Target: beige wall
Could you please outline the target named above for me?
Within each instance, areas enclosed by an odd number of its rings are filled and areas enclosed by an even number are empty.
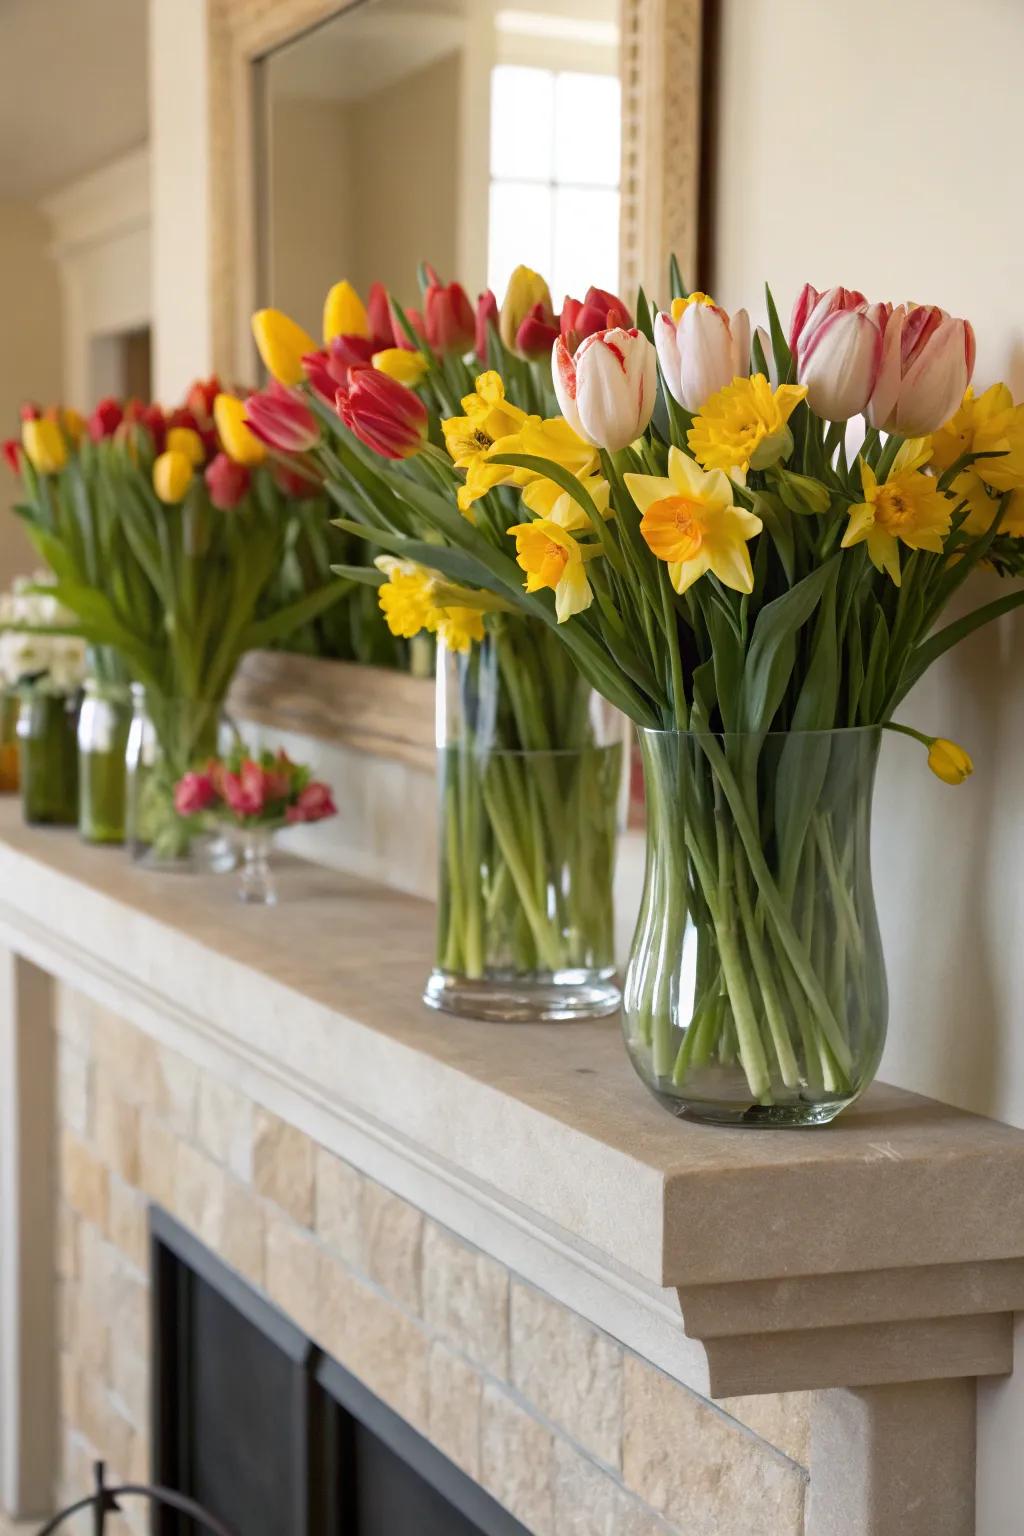
[[[19,435],[18,409],[23,400],[32,399],[44,404],[57,402],[61,395],[61,345],[60,300],[57,271],[49,250],[49,229],[44,216],[26,202],[0,202],[0,272],[5,300],[0,305],[0,438]],[[5,466],[0,465],[0,590],[6,587],[14,574],[33,569],[37,562],[15,518],[6,511],[17,498],[18,483]]]

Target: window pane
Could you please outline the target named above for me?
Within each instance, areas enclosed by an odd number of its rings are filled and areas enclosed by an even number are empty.
[[[557,304],[565,293],[581,299],[587,287],[593,285],[615,292],[618,286],[618,270],[619,196],[617,192],[595,189],[559,188],[555,191],[554,244],[552,295]]]
[[[509,277],[516,266],[522,263],[545,275],[551,268],[552,193],[549,187],[519,182],[492,182],[490,193],[488,284],[500,302]]]
[[[618,187],[620,175],[621,97],[619,80],[613,76],[566,72],[555,76],[555,179],[560,183]]]
[[[491,79],[491,175],[495,178],[550,181],[552,176],[554,126],[554,76],[551,71],[515,66],[500,65],[493,69]]]

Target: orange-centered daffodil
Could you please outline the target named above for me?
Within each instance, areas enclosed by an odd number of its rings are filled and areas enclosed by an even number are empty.
[[[654,555],[668,564],[671,585],[682,594],[709,570],[729,588],[749,594],[753,588],[753,574],[747,543],[761,531],[762,523],[759,517],[733,505],[733,487],[727,475],[718,469],[706,473],[676,446],[669,449],[668,477],[633,474],[623,476],[628,489],[641,514],[640,532]]]
[[[936,488],[936,480],[921,472],[920,466],[931,457],[932,447],[930,438],[909,439],[899,450],[887,480],[880,484],[870,465],[861,460],[861,475],[865,501],[850,508],[850,522],[842,541],[844,549],[866,541],[869,558],[878,570],[887,572],[898,587],[901,583],[899,544],[940,554],[950,530],[954,503]]]
[[[561,624],[589,607],[593,599],[593,593],[586,573],[585,562],[600,552],[597,545],[583,546],[562,526],[548,518],[538,519],[509,527],[507,532],[516,538],[516,559],[527,575],[525,589],[532,593],[547,588],[555,593],[557,622]]]

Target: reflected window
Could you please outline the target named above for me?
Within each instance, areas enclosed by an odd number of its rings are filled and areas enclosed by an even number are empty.
[[[614,291],[618,288],[620,121],[620,83],[614,75],[553,70],[505,64],[494,67],[491,80],[491,132],[488,264],[488,284],[500,298],[514,267],[521,262],[548,276],[556,308],[567,293],[580,298],[590,283]]]

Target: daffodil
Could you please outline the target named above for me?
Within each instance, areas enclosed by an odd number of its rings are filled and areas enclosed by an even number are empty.
[[[934,463],[938,470],[948,470],[964,453],[993,453],[1001,456],[977,460],[957,475],[950,486],[958,503],[966,503],[967,515],[963,525],[966,532],[975,536],[987,532],[999,508],[998,494],[1012,491],[999,530],[1016,538],[1024,535],[1024,406],[1015,406],[1006,384],[996,383],[977,397],[969,387],[956,414],[933,435]]]
[[[941,553],[950,530],[954,503],[936,488],[935,480],[922,472],[920,467],[932,454],[931,439],[909,439],[899,450],[887,480],[881,484],[866,460],[861,460],[861,477],[865,501],[850,508],[850,521],[842,542],[844,549],[866,541],[869,558],[878,570],[887,572],[898,587],[901,583],[899,542],[910,548]]]
[[[510,527],[507,532],[516,538],[516,561],[527,574],[525,589],[531,593],[547,588],[555,593],[557,622],[561,624],[589,607],[593,599],[593,593],[586,572],[586,561],[600,552],[597,546],[583,546],[564,528],[549,519],[540,518]]]
[[[688,444],[696,460],[708,470],[716,469],[743,474],[749,469],[765,469],[787,457],[794,446],[787,419],[807,393],[806,386],[782,384],[773,391],[767,378],[762,373],[736,379],[707,399],[688,433]]]
[[[641,513],[640,532],[654,555],[668,564],[670,581],[676,592],[683,593],[709,570],[729,588],[749,594],[753,588],[753,573],[747,543],[762,530],[761,518],[733,504],[733,485],[721,469],[705,472],[677,447],[669,450],[668,477],[626,473],[624,482]]]
[[[372,357],[372,366],[409,388],[413,388],[420,383],[428,370],[428,362],[423,353],[400,347],[390,347],[374,353]]]
[[[466,484],[458,490],[458,506],[467,515],[473,502],[497,485],[506,484],[527,487],[539,478],[535,470],[496,463],[498,456],[514,454],[546,459],[580,478],[591,475],[599,462],[599,450],[579,436],[563,417],[542,420],[534,415],[524,419],[518,431],[498,439],[480,454],[468,468]]]
[[[538,518],[546,518],[570,532],[578,532],[592,527],[590,517],[575,499],[557,483],[547,478],[537,478],[522,489],[522,501]],[[610,485],[599,473],[579,476],[581,486],[589,495],[603,518],[608,519],[615,515],[610,502]]]
[[[463,398],[461,402],[464,415],[441,421],[446,448],[456,467],[468,470],[500,440],[518,432],[527,418],[527,413],[506,400],[504,384],[497,371],[490,370],[477,377],[473,393]]]
[[[482,611],[471,607],[457,606],[445,606],[438,610],[437,636],[451,652],[468,652],[473,642],[482,642],[485,634]]]
[[[378,556],[374,564],[388,577],[378,590],[379,604],[391,633],[400,638],[411,638],[425,629],[432,633],[437,629],[438,612],[432,596],[434,578],[431,572],[415,562],[388,556]]]

